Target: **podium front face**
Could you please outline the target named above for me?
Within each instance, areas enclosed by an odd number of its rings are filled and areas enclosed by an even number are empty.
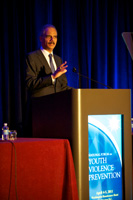
[[[122,90],[106,89],[74,89],[72,90],[66,91],[43,97],[33,99],[33,137],[60,138],[68,138],[70,142],[72,149],[75,167],[79,196],[79,200],[86,200],[91,199],[92,192],[89,194],[89,162],[88,158],[89,150],[89,145],[88,139],[89,135],[88,120],[88,116],[117,116],[123,119],[121,122],[123,126],[123,135],[121,135],[121,141],[123,142],[122,149],[123,152],[122,157],[122,185],[123,192],[122,196],[125,195],[125,199],[132,199],[132,146],[131,123],[130,91],[126,89]],[[114,193],[113,188],[109,187],[107,191],[101,188],[100,191],[94,191],[95,196],[92,197],[95,198],[100,197],[100,192],[106,197],[114,199],[120,199],[120,196],[113,197]],[[114,171],[115,165],[112,160],[112,166],[110,163],[110,170]],[[107,155],[101,158],[103,158],[107,165],[106,167],[109,168],[107,159]],[[99,142],[97,138],[95,142]],[[90,138],[93,140],[93,137]],[[92,183],[91,181],[90,187]],[[92,187],[90,190],[92,191]],[[96,157],[96,151],[95,154]]]

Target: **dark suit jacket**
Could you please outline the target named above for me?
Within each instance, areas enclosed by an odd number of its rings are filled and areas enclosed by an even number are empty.
[[[26,85],[30,94],[31,97],[38,97],[58,92],[69,89],[69,88],[67,85],[67,79],[65,74],[56,79],[56,84],[54,85],[53,86],[51,76],[52,72],[51,69],[44,56],[40,49],[31,53],[29,53],[26,59],[27,68],[26,69]],[[58,67],[62,64],[62,60],[59,56],[55,55],[54,54],[54,58],[57,66]]]

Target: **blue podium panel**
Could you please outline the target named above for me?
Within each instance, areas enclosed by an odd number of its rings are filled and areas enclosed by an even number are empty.
[[[92,200],[96,199],[103,200],[120,200],[124,199],[123,180],[124,176],[123,171],[123,145],[122,147],[123,141],[123,116],[119,114],[113,114],[109,115],[89,115],[88,118],[88,147],[89,145],[88,154],[88,166],[89,192],[89,199]]]

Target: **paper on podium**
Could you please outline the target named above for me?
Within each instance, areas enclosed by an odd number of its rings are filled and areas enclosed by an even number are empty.
[[[123,32],[122,35],[124,41],[127,47],[133,61],[133,32]]]

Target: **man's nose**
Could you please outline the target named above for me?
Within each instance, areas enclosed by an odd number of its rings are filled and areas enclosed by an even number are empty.
[[[52,35],[50,39],[52,42],[54,39],[54,37]]]

